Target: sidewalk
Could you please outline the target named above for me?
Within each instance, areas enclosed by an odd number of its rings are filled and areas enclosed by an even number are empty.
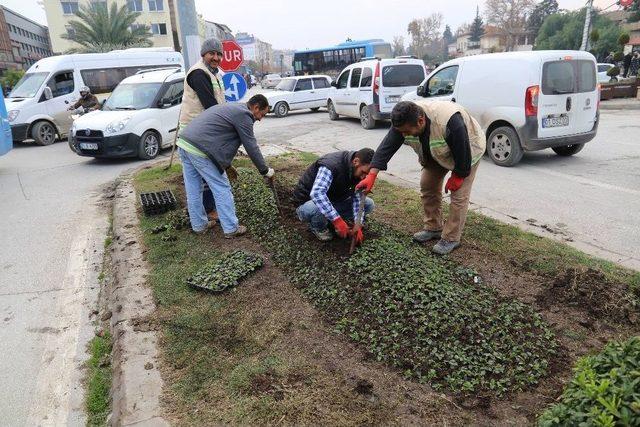
[[[640,99],[636,98],[621,98],[617,99],[613,99],[602,101],[601,100],[600,107],[601,110],[640,110]]]

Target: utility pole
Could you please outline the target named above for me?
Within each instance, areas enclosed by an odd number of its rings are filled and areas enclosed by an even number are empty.
[[[585,22],[584,27],[582,41],[581,45],[580,50],[585,51],[589,50],[589,38],[591,22],[591,17],[593,5],[593,0],[588,0],[586,10]]]

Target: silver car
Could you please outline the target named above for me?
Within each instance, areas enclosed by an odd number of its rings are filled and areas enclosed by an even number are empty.
[[[262,78],[261,84],[262,88],[274,88],[280,83],[281,79],[281,78],[279,74],[268,74]]]

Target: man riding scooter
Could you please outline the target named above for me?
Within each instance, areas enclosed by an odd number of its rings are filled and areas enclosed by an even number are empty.
[[[99,104],[97,97],[91,93],[89,87],[85,86],[80,88],[80,99],[75,103],[68,108],[69,111],[73,111],[78,109],[82,106],[82,113],[86,113],[94,110],[98,108]]]

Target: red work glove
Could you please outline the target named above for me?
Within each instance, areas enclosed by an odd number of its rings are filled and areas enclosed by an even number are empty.
[[[448,193],[449,191],[454,192],[458,190],[462,185],[464,180],[464,178],[460,177],[456,174],[452,173],[445,186],[445,193]]]
[[[369,173],[366,177],[366,178],[359,182],[356,186],[356,190],[362,190],[366,192],[367,193],[371,192],[378,174]]]
[[[336,219],[332,221],[333,224],[336,232],[338,236],[342,238],[346,238],[349,232],[349,228],[347,224],[341,217],[337,217]]]
[[[363,243],[364,239],[363,230],[362,232],[362,227],[358,227],[357,230],[354,226],[353,234],[354,232],[355,240],[357,245],[361,245]]]

